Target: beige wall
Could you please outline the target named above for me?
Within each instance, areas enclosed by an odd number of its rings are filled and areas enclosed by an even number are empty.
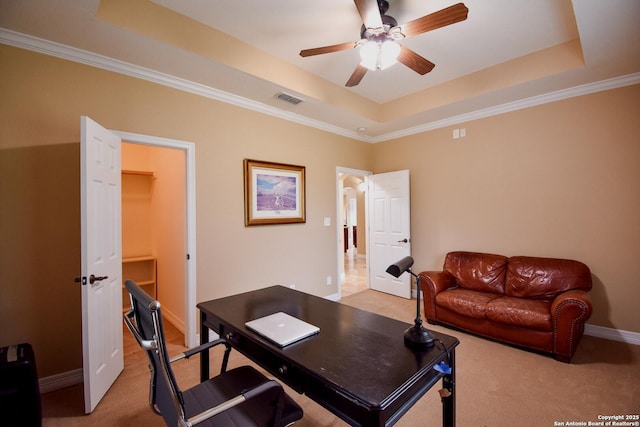
[[[197,302],[277,283],[296,284],[299,289],[322,296],[337,292],[335,276],[331,287],[324,280],[337,271],[335,220],[330,227],[323,227],[323,217],[336,217],[336,166],[379,172],[410,168],[412,189],[412,241],[417,270],[439,268],[447,251],[463,249],[500,253],[566,257],[582,260],[591,267],[595,279],[593,324],[640,332],[637,310],[640,295],[634,268],[640,253],[640,156],[638,116],[640,88],[636,86],[594,94],[464,124],[468,137],[454,141],[448,128],[374,145],[363,143],[140,80],[0,44],[0,250],[0,346],[26,341],[33,343],[41,378],[81,367],[80,288],[72,279],[80,274],[79,117],[86,114],[107,128],[190,141],[196,143],[197,251]],[[243,227],[243,158],[306,165],[307,224]]]
[[[594,313],[589,323],[606,327],[639,332],[640,283],[636,269],[640,254],[640,85],[575,98],[457,125],[466,128],[466,138],[452,140],[452,128],[445,128],[375,145],[373,170],[378,173],[404,168],[410,169],[412,209],[412,248],[417,270],[441,269],[446,252],[456,250],[483,251],[511,256],[518,255],[570,258],[585,262],[592,269]]]
[[[82,356],[80,348],[81,333],[80,284],[74,283],[74,277],[80,276],[80,229],[79,168],[80,148],[78,143],[60,143],[52,145],[0,148],[0,347],[25,342],[31,343],[36,353],[36,362],[39,376],[46,376],[82,367]],[[8,121],[4,120],[6,110],[4,100],[0,100],[0,139],[4,144]],[[4,64],[4,57],[0,55],[0,64]],[[6,94],[3,86],[0,93]]]

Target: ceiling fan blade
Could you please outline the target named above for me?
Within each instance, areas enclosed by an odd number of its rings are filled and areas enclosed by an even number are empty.
[[[431,71],[436,65],[416,53],[412,50],[404,46],[401,46],[401,50],[397,60],[403,64],[410,68],[419,74],[423,75]]]
[[[431,14],[422,17],[401,25],[402,33],[407,37],[414,36],[439,28],[455,23],[463,21],[467,19],[468,9],[463,3],[459,3]]]
[[[383,26],[382,20],[379,9],[377,0],[354,0],[356,6],[364,24],[365,28],[382,28]]]
[[[358,85],[366,73],[368,69],[362,65],[358,64],[358,65],[354,71],[345,85],[347,87],[352,87]]]
[[[334,45],[316,48],[301,50],[300,52],[300,56],[305,57],[335,52],[350,49],[355,48],[357,42],[350,42]]]

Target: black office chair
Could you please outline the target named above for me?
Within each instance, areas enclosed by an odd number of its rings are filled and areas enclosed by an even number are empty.
[[[304,411],[284,391],[280,383],[269,379],[252,367],[244,366],[227,371],[227,364],[231,347],[224,339],[219,339],[188,350],[169,360],[166,346],[160,304],[147,294],[131,280],[126,280],[125,286],[130,296],[131,308],[124,316],[125,323],[137,342],[147,353],[151,375],[149,400],[152,410],[163,417],[169,427],[179,426],[183,427],[195,425],[228,427],[233,426],[253,426],[278,427],[291,425],[302,417]],[[226,347],[222,362],[221,374],[187,390],[180,390],[170,364],[221,344]]]

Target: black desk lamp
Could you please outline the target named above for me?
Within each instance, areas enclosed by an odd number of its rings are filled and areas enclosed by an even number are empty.
[[[408,256],[387,267],[386,272],[397,278],[405,272],[407,272],[416,278],[417,288],[417,300],[415,324],[404,332],[404,338],[405,344],[409,347],[421,349],[433,346],[434,344],[434,339],[430,333],[422,326],[422,322],[420,314],[421,288],[420,283],[421,277],[412,272],[411,267],[414,262],[413,258]]]

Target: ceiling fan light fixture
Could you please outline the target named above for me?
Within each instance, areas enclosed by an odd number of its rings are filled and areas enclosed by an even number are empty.
[[[400,45],[392,40],[387,39],[382,41],[369,40],[363,43],[360,48],[361,65],[370,70],[384,70],[397,62],[397,59],[401,49]]]
[[[394,18],[386,14],[389,7],[388,0],[354,0],[355,5],[362,20],[359,40],[354,43],[344,43],[310,49],[300,50],[300,56],[305,57],[347,50],[358,47],[361,60],[345,84],[346,87],[353,87],[359,84],[368,70],[381,70],[389,67],[397,62],[399,58],[402,64],[421,75],[431,72],[436,65],[405,46],[401,46],[397,42],[407,37],[413,37],[443,27],[463,21],[467,19],[468,9],[462,2],[410,21],[400,26]]]

